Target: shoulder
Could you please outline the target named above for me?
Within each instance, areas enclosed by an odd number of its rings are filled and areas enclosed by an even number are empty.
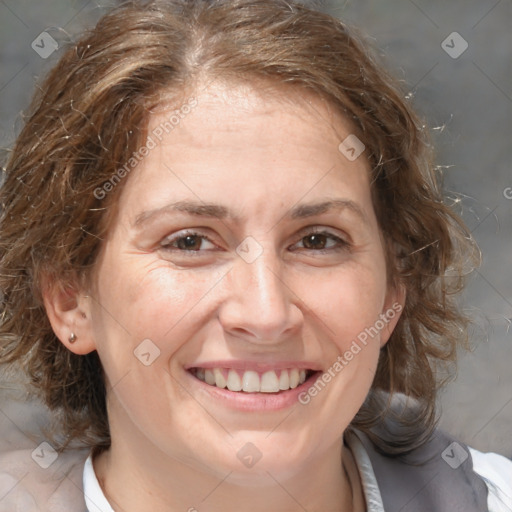
[[[368,436],[358,431],[354,432],[362,443],[369,457],[382,498],[386,510],[395,510],[421,512],[442,511],[447,510],[465,512],[495,511],[489,508],[489,489],[485,477],[476,471],[482,466],[478,453],[441,430],[435,430],[428,441],[405,455],[399,456],[389,456],[381,453]],[[488,464],[494,467],[496,461],[486,457]],[[477,457],[476,468],[473,459],[475,453]],[[503,464],[508,464],[507,458],[499,457],[504,460]]]
[[[32,450],[28,449],[9,451],[0,454],[0,512],[33,512],[38,511],[64,512],[85,511],[85,505],[82,489],[83,468],[89,449],[72,449],[57,453],[48,443],[42,443]]]

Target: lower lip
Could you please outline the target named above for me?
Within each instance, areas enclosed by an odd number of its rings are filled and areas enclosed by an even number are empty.
[[[267,411],[276,411],[285,409],[292,406],[298,402],[298,396],[314,384],[321,372],[318,371],[312,374],[306,381],[295,388],[275,393],[261,393],[233,392],[225,388],[220,388],[208,384],[195,377],[192,373],[186,371],[187,377],[193,381],[193,385],[198,386],[201,391],[207,393],[208,396],[222,403],[228,408],[240,411],[254,411],[258,412]]]

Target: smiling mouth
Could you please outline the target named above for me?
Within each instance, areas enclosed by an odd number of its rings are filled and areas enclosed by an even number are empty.
[[[302,384],[313,375],[319,372],[312,370],[294,368],[277,370],[277,371],[272,370],[261,373],[251,370],[244,371],[225,368],[191,368],[189,371],[199,380],[211,386],[235,392],[256,393],[277,393],[293,389]]]

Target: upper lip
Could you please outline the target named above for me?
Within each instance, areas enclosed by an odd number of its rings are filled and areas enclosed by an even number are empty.
[[[198,362],[185,366],[186,371],[194,368],[202,368],[206,369],[223,368],[247,371],[251,370],[260,372],[281,370],[294,368],[317,371],[321,370],[320,364],[309,361],[299,361],[289,360],[265,362],[261,361],[233,360],[218,360],[216,361],[208,361]]]

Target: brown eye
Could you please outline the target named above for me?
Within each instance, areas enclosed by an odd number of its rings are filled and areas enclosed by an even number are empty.
[[[184,250],[198,250],[201,245],[202,239],[196,235],[186,235],[188,236],[181,237],[176,240],[176,244],[177,248]]]
[[[349,242],[329,232],[311,232],[302,237],[297,248],[315,252],[328,252],[348,249],[350,246]],[[302,247],[299,245],[302,244]]]
[[[197,252],[197,253],[205,251],[215,247],[213,243],[204,235],[192,232],[188,233],[184,233],[166,237],[161,243],[162,249],[169,251],[180,251]],[[207,247],[209,243],[211,247]]]
[[[318,234],[314,233],[302,238],[303,243],[306,248],[311,249],[324,249],[327,242],[327,238],[325,234]]]

